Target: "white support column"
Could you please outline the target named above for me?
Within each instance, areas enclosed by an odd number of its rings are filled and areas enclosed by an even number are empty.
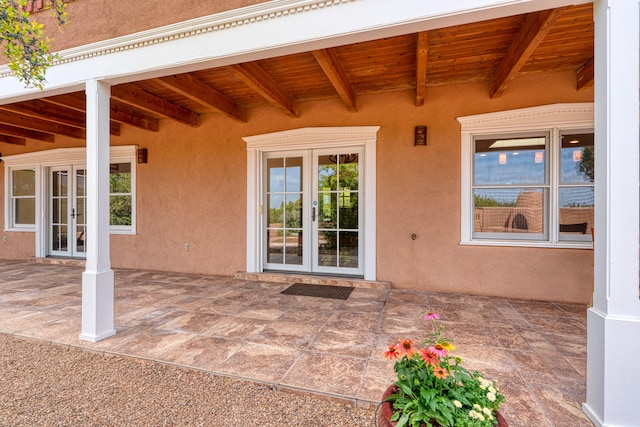
[[[109,204],[109,154],[110,84],[96,80],[88,80],[86,84],[86,100],[87,116],[86,120],[87,186],[87,234],[86,245],[87,251],[86,268],[82,278],[82,331],[79,339],[95,342],[115,334],[114,323],[114,275],[110,265]]]
[[[639,127],[640,9],[638,0],[596,0],[594,5],[595,25],[595,183],[596,201],[595,224],[595,281],[594,304],[587,315],[587,401],[583,406],[584,411],[597,426],[638,426],[638,385],[640,381],[640,311],[639,288],[639,160],[640,154]]]

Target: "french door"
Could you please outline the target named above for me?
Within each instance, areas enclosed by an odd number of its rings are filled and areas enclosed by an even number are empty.
[[[304,150],[300,151],[266,153],[264,157],[264,184],[263,203],[264,269],[348,275],[363,275],[362,205],[362,149],[357,146],[343,149]]]
[[[48,255],[71,257],[86,257],[86,168],[82,166],[65,166],[63,167],[53,167],[49,169],[48,178],[49,201],[48,206]]]

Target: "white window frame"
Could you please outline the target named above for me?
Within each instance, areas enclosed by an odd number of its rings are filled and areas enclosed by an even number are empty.
[[[594,103],[563,103],[461,117],[456,118],[461,126],[461,213],[460,244],[467,245],[570,248],[593,248],[592,242],[558,240],[558,198],[557,194],[559,186],[559,136],[562,131],[594,129]],[[473,239],[474,216],[473,201],[473,182],[474,138],[507,133],[527,133],[529,132],[550,132],[549,157],[549,183],[550,191],[548,207],[545,213],[548,218],[548,235],[544,240],[494,239]]]
[[[22,231],[33,232],[36,228],[37,218],[38,186],[37,184],[39,179],[38,169],[32,165],[21,165],[23,166],[9,167],[5,167],[5,231]],[[35,219],[34,224],[17,224],[15,218],[14,205],[13,201],[17,198],[13,194],[13,171],[30,170],[35,172],[34,177],[35,181],[34,202],[34,217]]]
[[[37,244],[40,249],[36,251],[38,257],[45,253],[45,242],[46,230],[42,230],[43,224],[46,224],[46,201],[42,199],[46,193],[46,169],[53,166],[76,164],[81,165],[86,163],[86,147],[77,148],[63,148],[1,157],[5,164],[4,171],[5,189],[4,212],[5,216],[4,231],[12,231],[35,232]],[[13,223],[11,203],[11,184],[12,170],[35,169],[36,173],[36,225],[28,227],[16,227]],[[117,146],[110,147],[110,163],[131,163],[132,226],[110,226],[110,234],[119,234],[136,235],[136,186],[137,145]]]

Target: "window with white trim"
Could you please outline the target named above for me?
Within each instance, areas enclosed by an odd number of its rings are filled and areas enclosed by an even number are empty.
[[[35,231],[39,228],[43,230],[44,224],[40,224],[38,209],[42,210],[46,209],[47,188],[45,179],[47,170],[52,167],[75,165],[83,165],[86,160],[86,148],[63,148],[2,157],[5,167],[5,230],[24,231]],[[114,234],[135,234],[136,228],[136,146],[115,146],[110,148],[110,231]]]
[[[8,210],[10,228],[23,229],[35,229],[36,207],[36,173],[35,168],[17,168],[10,170],[9,176],[10,182],[8,187],[9,191],[9,205]]]
[[[469,244],[570,247],[591,247],[594,212],[593,129],[593,104],[558,104],[511,111],[459,118],[462,128],[461,243]]]

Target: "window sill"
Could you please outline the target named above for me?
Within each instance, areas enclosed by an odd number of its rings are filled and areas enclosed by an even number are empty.
[[[27,232],[32,233],[36,232],[36,228],[21,228],[13,227],[11,228],[7,228],[2,231],[7,232]]]
[[[525,241],[507,241],[485,240],[473,240],[471,241],[460,241],[459,245],[466,246],[483,246],[506,247],[518,247],[541,248],[564,249],[586,249],[593,250],[593,242],[557,242]]]

